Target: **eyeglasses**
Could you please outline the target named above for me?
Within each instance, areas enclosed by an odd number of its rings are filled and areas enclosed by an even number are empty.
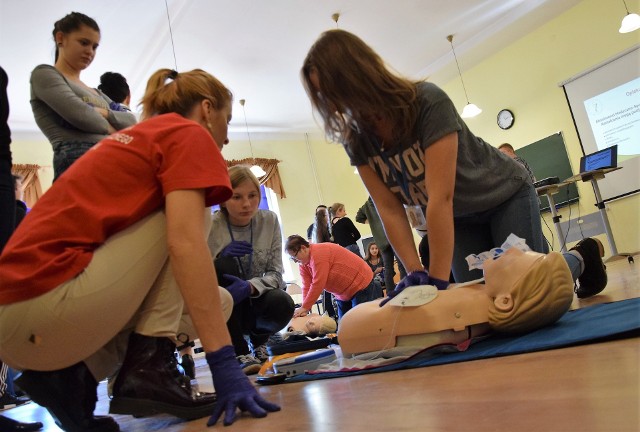
[[[301,260],[298,259],[297,256],[300,252],[300,249],[297,251],[292,255],[290,257],[291,260],[296,263],[301,263]]]

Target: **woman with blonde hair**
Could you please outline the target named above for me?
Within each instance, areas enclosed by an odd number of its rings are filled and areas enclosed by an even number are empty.
[[[350,219],[346,217],[347,213],[344,204],[340,203],[335,203],[330,207],[329,211],[331,219],[331,230],[334,242],[360,256],[360,250],[356,240],[361,239],[361,234]]]
[[[231,115],[232,94],[220,81],[202,69],[182,73],[162,68],[149,79],[142,103],[144,122],[104,139],[68,169],[41,198],[10,239],[0,259],[0,357],[10,366],[24,371],[15,382],[37,403],[47,408],[59,426],[65,431],[119,431],[118,424],[109,416],[94,416],[98,382],[114,373],[121,363],[114,385],[110,413],[141,416],[165,413],[191,420],[210,415],[210,426],[225,412],[224,424],[233,423],[237,406],[260,418],[280,408],[261,398],[237,364],[222,309],[230,309],[233,300],[225,289],[211,289],[219,285],[206,241],[210,225],[209,206],[226,201],[233,193],[221,149],[228,143],[227,130]],[[200,337],[217,395],[199,395],[177,370],[174,340],[183,309],[186,305]]]
[[[227,325],[238,362],[246,375],[255,374],[268,358],[266,347],[267,340],[284,327],[294,314],[294,304],[290,295],[285,292],[286,285],[283,280],[282,237],[278,216],[272,211],[259,208],[261,197],[259,182],[248,166],[236,165],[228,169],[233,193],[230,199],[220,204],[220,210],[212,215],[212,226],[208,241],[209,249],[213,258],[219,282],[233,297],[233,309]],[[197,336],[186,328],[180,330],[194,340]]]

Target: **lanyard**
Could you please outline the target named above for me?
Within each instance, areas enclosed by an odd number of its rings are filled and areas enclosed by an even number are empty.
[[[244,280],[247,280],[252,277],[252,263],[253,249],[249,256],[249,261],[248,270],[245,272],[244,266],[240,257],[235,257],[238,263]],[[235,241],[232,230],[231,225],[227,218],[227,226],[232,242]],[[253,247],[253,217],[250,223],[250,242]]]

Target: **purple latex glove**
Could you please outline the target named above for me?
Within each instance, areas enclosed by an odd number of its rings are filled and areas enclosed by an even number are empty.
[[[388,293],[388,296],[380,303],[380,307],[384,306],[384,305],[401,292],[408,286],[425,285],[433,285],[439,290],[445,290],[448,286],[450,282],[431,277],[426,270],[418,270],[410,273],[398,283],[394,289]]]
[[[256,389],[242,370],[236,358],[234,348],[228,344],[217,351],[206,354],[206,359],[211,371],[214,386],[217,396],[217,402],[212,415],[208,421],[206,426],[213,426],[224,412],[223,426],[231,425],[236,419],[236,412],[238,407],[241,411],[248,411],[255,417],[261,418],[266,416],[268,412],[280,411],[280,406],[267,401],[259,395]]]
[[[113,111],[121,111],[123,112],[130,111],[124,107],[126,106],[124,106],[119,103],[113,101],[109,104],[109,108]]]
[[[253,248],[251,243],[244,241],[232,241],[219,253],[218,257],[241,257],[249,254],[253,252]]]
[[[241,302],[250,296],[251,292],[251,286],[249,282],[235,276],[227,274],[223,274],[222,279],[220,282],[223,287],[228,290],[232,297],[234,301],[234,305]]]

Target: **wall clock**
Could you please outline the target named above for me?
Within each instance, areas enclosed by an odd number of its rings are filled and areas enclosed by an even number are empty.
[[[515,119],[512,111],[508,109],[501,109],[497,115],[497,123],[500,128],[504,130],[511,128],[513,126]]]

